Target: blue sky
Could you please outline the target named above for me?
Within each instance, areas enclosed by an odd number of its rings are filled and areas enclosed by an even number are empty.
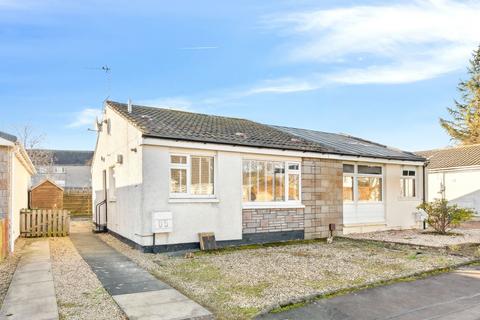
[[[265,123],[351,134],[408,150],[416,150],[445,146],[451,142],[437,122],[457,96],[456,86],[459,80],[466,77],[466,67],[471,53],[480,42],[480,1],[474,1],[297,1],[290,0],[194,1],[64,1],[0,0],[0,130],[15,133],[17,128],[28,124],[47,137],[42,147],[66,149],[94,149],[95,133],[88,131],[105,98],[125,102],[130,97],[134,103],[177,108],[193,111],[247,118]],[[104,65],[110,66],[109,80],[100,68]]]

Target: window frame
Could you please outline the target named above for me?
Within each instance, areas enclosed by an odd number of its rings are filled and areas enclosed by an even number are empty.
[[[353,177],[353,200],[344,200],[342,196],[342,200],[344,204],[366,204],[364,205],[373,204],[384,204],[385,200],[385,168],[383,164],[374,163],[354,162],[343,162],[342,165],[354,165],[354,173],[343,173],[342,177],[342,181],[344,176]],[[358,177],[375,178],[381,178],[381,201],[359,200],[358,183]],[[376,166],[381,168],[382,172],[381,174],[366,174],[358,172],[358,166]],[[343,196],[343,186],[342,188],[342,194]]]
[[[418,199],[418,171],[416,167],[404,166],[402,166],[400,170],[400,198],[408,200],[413,199]],[[404,179],[413,180],[414,191],[414,195],[412,196],[407,196],[403,194],[403,183],[402,183]],[[405,176],[402,171],[414,171],[416,175],[412,176]]]
[[[283,191],[284,201],[244,201],[242,195],[242,204],[244,208],[254,208],[285,207],[302,207],[302,170],[301,161],[278,159],[252,158],[243,158],[242,161],[241,171],[242,177],[241,187],[243,191],[244,182],[244,178],[243,170],[245,161],[250,161],[271,162],[272,164],[280,162],[283,163],[285,172],[283,181],[284,181]],[[290,175],[298,175],[299,179],[299,200],[289,200],[289,183]],[[292,165],[298,165],[298,169],[290,169],[289,166]]]
[[[169,197],[172,199],[216,199],[217,181],[217,158],[214,154],[196,153],[169,153],[169,168],[168,173],[169,177],[168,181]],[[197,195],[191,193],[191,157],[208,157],[213,159],[213,193],[210,195]],[[171,191],[171,186],[170,186],[172,177],[171,172],[172,169],[186,169],[186,193],[175,193]],[[186,157],[186,164],[172,163],[171,160],[172,156]]]

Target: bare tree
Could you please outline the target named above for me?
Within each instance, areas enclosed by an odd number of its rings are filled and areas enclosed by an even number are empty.
[[[40,173],[44,174],[48,177],[49,174],[53,173],[54,157],[53,152],[49,150],[45,150],[40,148],[46,137],[45,133],[37,133],[31,125],[28,124],[22,127],[17,128],[17,133],[20,141],[23,145],[27,151],[32,162]]]
[[[46,135],[43,133],[39,133],[41,134],[36,133],[34,128],[30,125],[28,124],[22,127],[18,128],[17,129],[17,133],[20,141],[26,149],[32,149],[39,148],[41,144],[45,141]]]

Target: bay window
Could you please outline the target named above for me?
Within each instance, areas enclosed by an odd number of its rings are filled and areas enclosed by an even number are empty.
[[[343,200],[346,201],[375,202],[381,202],[383,199],[383,187],[382,166],[369,165],[343,164]]]
[[[401,196],[407,198],[411,198],[416,197],[416,170],[412,168],[410,169],[402,169],[402,173],[400,181],[401,192]]]
[[[210,196],[214,195],[214,157],[208,156],[186,155],[170,155],[170,194],[178,196]]]
[[[254,160],[243,160],[243,182],[242,189],[244,202],[272,202],[295,201],[300,201],[300,163],[276,161]]]

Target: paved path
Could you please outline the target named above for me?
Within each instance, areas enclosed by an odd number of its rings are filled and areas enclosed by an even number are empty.
[[[53,279],[51,267],[49,241],[45,239],[34,241],[26,246],[23,251],[22,256],[18,264],[7,293],[0,312],[0,320],[7,320],[18,319],[41,320],[58,319],[58,312]]]
[[[195,302],[186,297],[166,284],[160,281],[128,258],[103,242],[98,236],[90,232],[71,233],[70,238],[82,257],[89,265],[105,288],[129,318],[141,320],[146,319],[172,320],[191,319],[214,319],[210,312]]]
[[[470,268],[463,268],[451,273],[436,276],[412,282],[399,283],[387,286],[364,290],[357,293],[318,301],[301,308],[278,314],[270,314],[260,319],[267,319],[344,320],[371,320],[375,319],[390,320],[480,320],[480,266]]]

